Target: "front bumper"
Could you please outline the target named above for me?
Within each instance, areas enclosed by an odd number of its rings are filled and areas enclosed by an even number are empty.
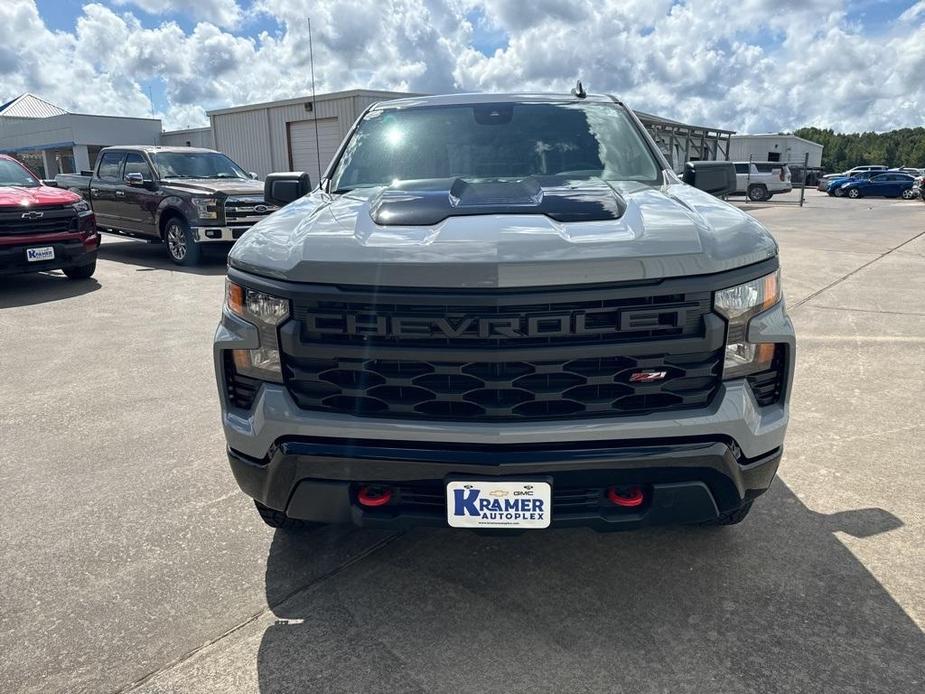
[[[190,228],[194,238],[197,243],[232,243],[238,239],[247,231],[252,227],[248,226],[212,226],[202,225],[200,226],[191,226]]]
[[[96,233],[90,236],[74,233],[52,235],[48,237],[36,236],[18,238],[8,237],[1,240],[5,243],[0,243],[0,275],[8,275],[48,271],[81,266],[92,263],[96,259],[101,237]],[[54,256],[52,260],[37,262],[28,262],[26,255],[27,248],[54,247]]]
[[[446,479],[456,475],[505,477],[541,474],[552,476],[553,489],[585,488],[591,496],[610,485],[637,484],[647,486],[649,505],[641,511],[614,510],[604,504],[562,513],[553,505],[553,525],[587,525],[610,528],[667,522],[698,522],[735,509],[767,488],[776,470],[784,442],[795,353],[794,331],[782,303],[750,320],[748,340],[787,345],[787,370],[781,398],[773,405],[759,406],[746,378],[724,382],[709,407],[648,415],[498,423],[461,421],[401,420],[300,410],[283,385],[263,383],[250,410],[232,406],[228,400],[222,360],[224,349],[259,347],[259,336],[254,326],[225,311],[215,337],[215,362],[222,405],[222,418],[232,468],[241,489],[265,505],[302,519],[365,525],[447,524],[440,509],[427,513],[399,508],[368,510],[356,505],[357,484],[398,483],[421,487],[437,502]]]
[[[717,439],[625,443],[610,441],[591,445],[461,446],[426,446],[410,443],[387,444],[373,441],[297,438],[280,441],[263,460],[252,459],[232,450],[228,454],[234,476],[242,490],[268,507],[285,511],[289,517],[315,522],[348,523],[368,527],[446,526],[444,486],[448,479],[548,479],[553,486],[552,527],[588,526],[600,530],[628,529],[646,525],[705,522],[740,507],[769,488],[782,454],[778,448],[756,459],[743,458],[733,441]],[[642,486],[646,502],[637,508],[621,508],[607,501],[606,490],[612,486]],[[387,486],[394,491],[389,504],[372,508],[362,507],[357,497],[360,486],[368,484]]]

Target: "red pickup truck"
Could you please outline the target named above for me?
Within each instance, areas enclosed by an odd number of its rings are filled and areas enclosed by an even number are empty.
[[[100,241],[94,214],[87,203],[76,193],[46,185],[18,161],[0,153],[0,275],[46,271],[60,268],[69,279],[87,279],[94,274]]]

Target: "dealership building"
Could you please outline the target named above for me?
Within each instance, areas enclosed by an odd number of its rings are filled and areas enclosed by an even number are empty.
[[[34,95],[24,94],[0,107],[0,152],[12,154],[25,162],[44,177],[90,169],[100,148],[109,145],[154,144],[213,148],[224,152],[244,168],[262,177],[274,171],[305,170],[315,180],[319,169],[325,169],[351,126],[367,107],[379,101],[416,96],[412,93],[358,89],[220,109],[208,112],[210,126],[163,132],[160,119],[118,117],[70,113]],[[689,124],[637,111],[638,116],[676,171],[680,171],[687,160],[722,160],[730,158],[730,142],[736,140],[733,131]]]
[[[72,173],[91,168],[101,147],[112,144],[158,144],[161,136],[161,120],[152,118],[138,118],[71,113],[34,95],[26,93],[0,106],[0,152],[15,156],[44,178],[52,178],[58,173]]]

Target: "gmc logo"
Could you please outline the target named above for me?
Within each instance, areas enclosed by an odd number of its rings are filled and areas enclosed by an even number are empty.
[[[337,313],[309,314],[304,321],[307,333],[382,337],[452,339],[483,339],[494,338],[509,339],[600,335],[674,328],[685,324],[686,308],[656,310],[646,309],[627,310],[599,309],[558,314],[527,316],[521,315],[488,317],[465,315],[435,317]]]

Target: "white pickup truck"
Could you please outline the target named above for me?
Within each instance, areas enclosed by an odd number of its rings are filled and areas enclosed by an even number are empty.
[[[774,194],[787,193],[792,190],[791,173],[788,164],[779,162],[734,162],[736,170],[736,177],[737,183],[736,194],[746,194],[751,201],[763,201],[771,199]]]

